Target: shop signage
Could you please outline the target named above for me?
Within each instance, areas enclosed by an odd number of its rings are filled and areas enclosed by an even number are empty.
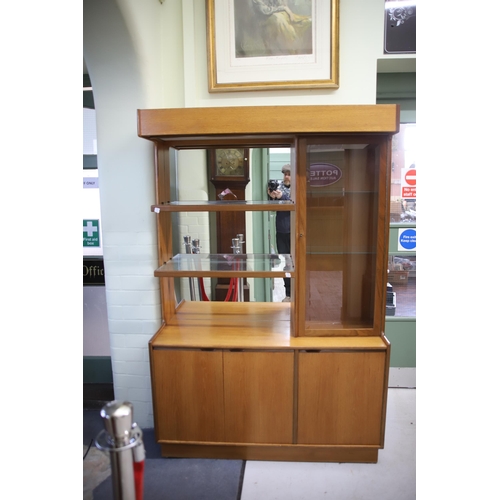
[[[99,220],[83,220],[83,247],[100,247],[99,224]]]
[[[101,257],[83,257],[83,285],[86,286],[92,285],[95,286],[100,286],[105,285],[105,276],[103,258]]]
[[[401,181],[402,190],[401,197],[404,199],[416,199],[416,168],[411,168],[402,170]]]
[[[416,251],[416,229],[412,228],[405,229],[399,229],[398,246],[398,251]]]
[[[313,163],[310,165],[309,178],[311,187],[322,187],[327,186],[333,184],[337,182],[341,179],[342,175],[342,171],[336,165],[324,163]]]
[[[95,189],[99,187],[98,178],[96,177],[84,177],[83,180],[83,188],[86,189]]]

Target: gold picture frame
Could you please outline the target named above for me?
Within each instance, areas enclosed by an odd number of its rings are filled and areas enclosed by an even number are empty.
[[[339,88],[339,0],[302,0],[295,3],[296,12],[292,11],[285,0],[280,7],[268,7],[266,0],[255,1],[225,0],[206,0],[208,71],[209,93],[283,89]]]

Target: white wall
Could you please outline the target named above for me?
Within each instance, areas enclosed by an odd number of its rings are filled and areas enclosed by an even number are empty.
[[[111,356],[107,318],[107,312],[106,291],[104,286],[83,286],[83,356]]]
[[[149,141],[137,138],[136,111],[140,108],[294,104],[375,104],[377,59],[383,55],[384,0],[340,0],[340,88],[336,90],[267,91],[212,94],[208,93],[206,42],[205,2],[201,0],[167,0],[162,4],[157,0],[87,0],[83,3],[84,21],[84,56],[92,83],[96,108],[104,258],[106,271],[106,291],[115,395],[117,399],[126,399],[134,403],[134,417],[140,426],[150,428],[153,424],[147,343],[160,325],[159,281],[152,275],[157,266],[155,217],[149,210],[154,201],[153,149]]]
[[[383,56],[384,10],[384,0],[340,0],[339,55],[339,72],[340,86],[338,90],[321,89],[311,90],[234,92],[213,94],[208,93],[205,3],[197,0],[183,0],[184,47],[185,99],[185,107],[265,105],[332,104],[376,104],[376,84],[377,58]]]
[[[141,2],[102,0],[85,0],[84,5],[84,56],[92,83],[96,108],[99,175],[103,240],[103,253],[106,272],[106,296],[115,397],[133,402],[135,419],[142,427],[152,426],[151,395],[147,343],[160,325],[159,285],[152,273],[157,266],[157,249],[155,220],[149,209],[154,200],[153,149],[151,144],[137,137],[136,120],[137,108],[161,106],[162,83],[159,52],[161,38],[160,3],[152,0]]]

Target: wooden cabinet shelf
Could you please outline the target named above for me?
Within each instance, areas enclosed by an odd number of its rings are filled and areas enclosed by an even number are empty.
[[[375,350],[385,351],[388,346],[387,341],[379,336],[333,336],[311,337],[291,337],[290,332],[290,303],[262,303],[254,304],[246,302],[192,302],[186,301],[179,305],[177,312],[168,325],[163,325],[152,340],[152,349],[181,347],[186,348],[252,349],[256,348],[278,350],[285,349],[304,350],[341,350],[345,349],[370,351]]]
[[[138,135],[155,143],[156,200],[151,210],[156,216],[158,232],[158,267],[153,274],[160,280],[162,325],[150,341],[149,348],[156,438],[165,457],[181,457],[338,462],[377,462],[379,450],[384,447],[390,344],[384,336],[390,207],[391,136],[399,131],[399,107],[395,105],[355,106],[286,106],[219,108],[138,110]],[[188,149],[186,168],[205,150],[206,165],[201,161],[198,172],[207,172],[207,186],[213,179],[215,149],[244,148],[245,168],[240,187],[232,177],[240,199],[181,201],[175,183],[181,164],[179,157]],[[247,224],[262,231],[249,236],[268,240],[273,217],[280,217],[290,211],[291,245],[289,256],[266,253],[226,253],[246,237]],[[244,201],[248,193],[262,200],[266,195],[266,148],[290,148],[291,201]],[[238,284],[238,302],[223,300],[228,280],[234,283],[291,278],[291,302],[249,301]],[[205,244],[206,253],[193,254],[181,252],[184,218],[196,227],[206,224],[211,244]],[[192,290],[197,283],[202,291],[206,277],[212,287],[224,292],[213,300],[186,298],[186,277]],[[229,175],[224,174],[209,196],[218,199],[217,190],[228,190]],[[208,198],[210,192],[184,188],[184,196]],[[219,235],[223,234],[224,248],[220,247]],[[198,239],[196,248],[205,248]]]

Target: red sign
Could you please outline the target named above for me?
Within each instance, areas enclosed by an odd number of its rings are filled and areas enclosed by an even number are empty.
[[[408,169],[402,179],[402,193],[401,197],[404,199],[416,199],[416,169],[412,168]]]
[[[416,184],[416,169],[411,169],[406,172],[405,177],[406,183],[410,186],[415,186]]]

